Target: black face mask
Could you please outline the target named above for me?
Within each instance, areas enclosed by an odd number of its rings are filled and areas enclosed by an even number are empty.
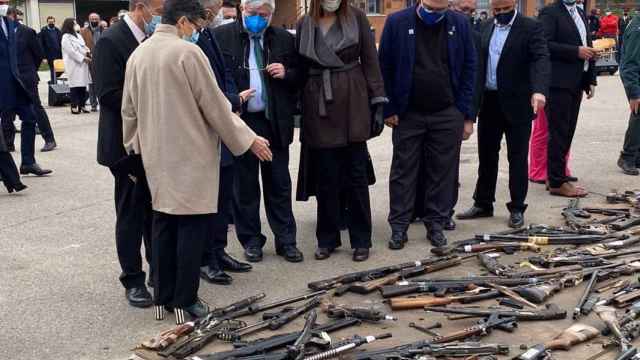
[[[48,24],[48,27],[51,29],[55,28],[55,24]]]
[[[99,22],[92,22],[90,23],[91,27],[96,28],[99,26]]]
[[[503,13],[495,15],[496,21],[501,25],[508,25],[509,23],[512,19],[515,14],[515,9],[507,13]]]

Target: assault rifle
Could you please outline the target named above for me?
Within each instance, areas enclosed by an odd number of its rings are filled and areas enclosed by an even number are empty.
[[[621,352],[626,352],[631,346],[625,335],[623,335],[619,322],[617,318],[615,309],[611,307],[605,306],[596,306],[595,311],[599,317],[606,325],[608,329],[612,332],[616,339],[620,347]]]
[[[443,306],[455,303],[463,303],[463,304],[495,298],[501,295],[499,291],[495,290],[489,290],[491,291],[480,292],[472,291],[463,293],[460,295],[437,297],[426,296],[414,297],[397,297],[389,299],[389,304],[392,310],[422,309],[426,306]]]
[[[267,352],[282,348],[294,343],[301,335],[301,331],[273,336],[265,339],[261,339],[243,344],[239,347],[233,350],[204,355],[200,355],[188,358],[190,360],[215,360],[236,359],[248,357],[258,354],[263,354]],[[352,326],[360,324],[360,320],[350,318],[335,321],[327,324],[313,327],[312,336],[319,336],[322,332],[330,333]]]
[[[446,344],[434,344],[429,341],[420,341],[391,348],[358,353],[352,358],[355,360],[391,360],[420,358],[425,356],[439,358],[478,356],[495,355],[505,355],[509,353],[509,347],[505,345],[491,344],[485,344],[477,342],[454,342]]]
[[[417,261],[409,262],[362,271],[345,274],[332,278],[308,283],[309,288],[316,291],[323,290],[328,290],[336,287],[361,281],[367,281],[380,278],[390,274],[409,268],[423,266],[430,266],[445,261],[455,259],[458,257],[449,257],[447,258],[428,258]]]
[[[547,355],[547,351],[554,350],[562,350],[567,351],[576,345],[590,340],[598,336],[600,332],[597,328],[581,324],[574,324],[555,337],[554,339],[543,344],[536,345],[527,350],[526,352],[512,359],[515,360],[540,360],[545,359]]]
[[[321,305],[321,310],[326,313],[329,318],[355,318],[363,321],[372,322],[378,322],[388,320],[397,321],[396,317],[389,314],[386,314],[378,310],[371,308],[350,306],[341,304],[338,305],[324,299]]]
[[[469,287],[473,285],[487,287],[489,283],[507,286],[513,286],[530,285],[548,281],[551,277],[544,277],[540,278],[536,277],[524,278],[507,278],[495,276],[477,276],[479,277],[436,279],[425,279],[421,281],[404,282],[394,285],[381,287],[381,293],[384,298],[388,298],[420,293],[436,293],[436,295],[443,295],[450,292],[463,292],[469,290]]]
[[[287,305],[311,299],[326,293],[325,289],[308,294],[298,296],[290,298],[279,300],[271,303],[260,305],[249,305],[246,309],[237,311],[231,314],[233,318],[236,318],[254,314]]]
[[[304,358],[304,360],[324,360],[334,358],[340,356],[344,352],[348,351],[361,346],[375,341],[392,337],[392,333],[386,333],[381,335],[373,336],[369,336],[363,337],[357,335],[341,343],[342,344],[324,352],[312,355]]]
[[[518,251],[531,251],[538,252],[541,250],[539,246],[534,244],[521,242],[507,242],[501,243],[495,242],[497,243],[481,243],[469,245],[463,245],[444,247],[435,247],[431,249],[431,252],[439,256],[445,256],[458,253],[480,253],[488,251],[500,251],[510,255]]]
[[[431,343],[436,344],[441,343],[445,343],[462,340],[481,335],[486,335],[490,333],[492,329],[507,324],[512,327],[516,326],[515,317],[505,317],[501,318],[498,314],[493,314],[486,319],[478,324],[450,334],[436,337],[431,340]]]
[[[566,318],[566,311],[560,308],[555,304],[546,304],[545,309],[539,310],[520,310],[495,307],[486,308],[474,307],[425,307],[425,311],[466,315],[473,317],[488,317],[494,314],[504,318],[509,317],[513,317],[517,320],[526,321],[537,321],[562,319]]]

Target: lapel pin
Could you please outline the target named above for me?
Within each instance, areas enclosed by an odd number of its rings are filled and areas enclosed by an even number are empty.
[[[448,33],[451,37],[452,36],[455,34],[456,30],[455,26],[452,26],[452,27]]]
[[[414,35],[414,29],[409,29],[408,32],[409,35]]]

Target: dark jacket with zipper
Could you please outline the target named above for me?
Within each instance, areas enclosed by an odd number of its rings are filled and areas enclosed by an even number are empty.
[[[269,96],[268,115],[274,137],[271,141],[271,147],[286,147],[293,142],[294,122],[293,116],[296,112],[297,100],[297,58],[293,35],[281,28],[270,26],[264,31],[263,44],[265,64],[282,63],[286,71],[284,79],[274,79],[265,72],[265,81]],[[239,93],[250,88],[250,76],[248,66],[250,43],[249,33],[245,30],[241,20],[232,23],[223,25],[214,29],[213,33],[223,53],[225,65],[231,69],[233,78]],[[243,104],[243,113],[246,114],[246,104]]]

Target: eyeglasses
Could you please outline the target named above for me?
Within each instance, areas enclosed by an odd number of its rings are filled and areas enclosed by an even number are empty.
[[[243,64],[243,68],[244,70],[255,71],[266,71],[266,67],[270,64],[270,51],[265,51],[266,55],[266,60],[264,63],[265,67],[251,67],[249,64],[249,56],[248,52],[250,51],[251,45],[249,44],[249,45],[244,47]]]

